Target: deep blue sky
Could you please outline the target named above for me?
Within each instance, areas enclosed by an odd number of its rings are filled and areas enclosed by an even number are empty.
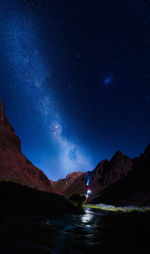
[[[68,0],[0,0],[0,54],[1,58],[0,67],[1,84],[0,89],[0,95],[9,119],[22,141],[22,151],[34,164],[45,172],[50,179],[58,179],[73,171],[83,171],[92,170],[98,162],[106,158],[110,159],[118,149],[132,158],[139,155],[150,141],[150,1],[143,0],[122,1],[98,0],[94,1]]]

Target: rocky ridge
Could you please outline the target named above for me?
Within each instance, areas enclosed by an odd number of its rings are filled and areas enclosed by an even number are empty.
[[[102,190],[104,189],[116,181],[117,181],[125,177],[132,168],[132,160],[128,157],[122,154],[122,152],[118,151],[112,158],[109,162],[107,159],[100,162],[94,170],[90,172],[84,172],[86,173],[79,172],[75,172],[70,174],[64,179],[59,179],[54,185],[55,189],[58,190],[68,197],[72,196],[74,194],[85,194],[85,190],[87,179],[87,178],[90,174],[90,180],[89,187],[91,188],[92,192],[91,198],[96,197],[97,193]]]
[[[47,177],[41,170],[36,167],[22,154],[21,147],[21,142],[19,138],[15,133],[14,129],[13,128],[9,122],[5,113],[3,105],[1,101],[0,102],[0,181],[7,181],[18,183],[25,185],[29,187],[36,188],[43,191],[54,192],[56,191],[52,188],[52,185]]]

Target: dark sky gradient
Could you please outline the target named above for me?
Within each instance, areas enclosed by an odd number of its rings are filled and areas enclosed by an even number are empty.
[[[102,1],[38,0],[0,0],[0,53],[1,57],[0,70],[1,79],[0,94],[8,117],[22,141],[22,151],[34,164],[40,168],[52,179],[58,179],[73,171],[83,171],[92,170],[98,162],[106,158],[111,158],[118,149],[130,157],[138,156],[150,141],[150,1],[118,1]]]

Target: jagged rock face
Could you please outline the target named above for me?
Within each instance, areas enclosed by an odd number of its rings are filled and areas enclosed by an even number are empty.
[[[19,137],[17,137],[12,126],[10,124],[8,120],[4,111],[4,108],[1,101],[0,102],[0,147],[3,151],[4,150],[8,149],[12,151],[16,151],[16,152],[21,150],[21,143]]]
[[[101,187],[101,189],[107,186],[111,183],[127,175],[128,171],[130,171],[132,167],[132,163],[131,159],[124,155],[119,151],[114,156],[110,161],[106,160],[102,161],[96,168],[93,173],[93,175],[91,183],[91,187],[94,188]]]
[[[69,197],[73,194],[76,189],[76,191],[79,195],[82,191],[82,188],[83,182],[80,187],[79,184],[79,183],[83,181],[79,181],[83,179],[81,178],[84,177],[84,173],[82,172],[74,172],[69,174],[68,174],[66,178],[64,179],[60,179],[53,184],[55,185],[53,185],[56,190],[59,191]],[[84,189],[85,191],[85,187],[84,185]],[[74,187],[75,189],[74,191]],[[72,189],[73,188],[73,191]]]
[[[63,192],[65,196],[70,198],[73,194],[85,194],[86,185],[87,175],[89,173],[85,172],[87,173],[81,173],[69,187],[65,189],[65,191]]]
[[[90,173],[90,182],[89,187],[90,187],[92,191],[91,198],[96,197],[97,193],[101,190],[107,187],[114,182],[126,176],[128,172],[132,169],[132,163],[131,159],[124,155],[119,151],[114,156],[110,161],[106,160],[103,161],[99,163],[97,167],[91,172]],[[66,196],[69,197],[73,195],[74,194],[85,194],[86,190],[86,184],[87,180],[88,172],[84,173],[80,172],[75,172],[73,173],[68,175],[65,179],[61,179],[56,182],[54,186],[55,188],[61,192]]]
[[[138,157],[134,159],[132,159],[132,168],[125,177],[114,182],[109,186],[108,186],[97,194],[97,196],[93,197],[92,198],[92,203],[103,203],[119,205],[150,205],[150,146],[149,144],[145,150],[145,152]]]
[[[49,191],[53,191],[53,189],[49,180],[43,172],[37,168],[22,154],[21,149],[21,143],[20,139],[16,135],[13,129],[6,116],[2,103],[0,101],[0,181],[10,181],[15,182],[29,186],[33,188],[37,188],[40,190]]]
[[[54,181],[50,179],[49,178],[50,185],[53,186],[54,186],[55,182],[56,181]]]
[[[106,160],[105,160],[98,164],[98,165],[94,171],[93,170],[93,175],[91,181],[90,188],[92,189],[93,193],[94,194],[89,197],[89,200],[91,200],[99,195],[99,191],[100,191],[106,188],[113,183],[125,177],[130,170],[131,170],[133,165],[132,160],[128,157],[122,154],[122,152],[118,151],[112,158],[110,161]]]
[[[124,155],[119,151],[114,155],[110,161],[104,160],[98,164],[94,170],[90,172],[90,182],[89,186],[92,192],[87,201],[89,203],[103,203],[119,205],[150,205],[150,145],[148,145],[144,152],[138,158],[132,159]],[[89,176],[89,172],[78,174],[74,173],[70,176],[67,176],[66,179],[60,180],[57,181],[55,187],[59,189],[61,183],[61,190],[65,196],[70,197],[74,194],[85,194],[86,188],[87,177]],[[74,181],[70,178],[72,176],[76,176]]]

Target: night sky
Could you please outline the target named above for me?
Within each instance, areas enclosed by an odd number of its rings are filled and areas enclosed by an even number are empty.
[[[121,150],[125,154],[131,157],[135,157],[139,155],[150,141],[150,1],[142,0],[137,1],[103,0],[84,1],[78,0],[0,0],[0,96],[4,105],[8,118],[22,142],[22,151],[35,165],[44,171],[49,178],[54,179],[63,178],[72,171],[83,171],[92,170],[102,160],[106,158],[110,159],[117,150]]]

